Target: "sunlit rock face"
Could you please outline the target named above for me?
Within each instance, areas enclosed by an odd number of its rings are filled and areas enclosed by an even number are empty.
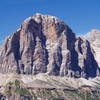
[[[94,51],[94,55],[99,67],[100,67],[100,30],[97,30],[95,29],[91,31],[86,37],[90,42],[92,47]]]
[[[72,77],[83,77],[87,78],[90,77],[97,77],[97,71],[99,76],[99,70],[98,65],[94,57],[94,54],[90,44],[89,41],[80,37],[77,38],[70,28],[62,21],[57,18],[53,16],[38,14],[35,15],[26,19],[19,29],[14,33],[11,36],[7,37],[5,42],[0,51],[0,72],[3,73],[9,73],[28,74],[32,74],[45,73],[49,75],[56,75]]]

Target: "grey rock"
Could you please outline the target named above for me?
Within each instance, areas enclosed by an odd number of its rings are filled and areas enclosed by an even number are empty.
[[[92,47],[90,45],[89,41],[85,39],[83,41],[83,39],[79,37],[75,43],[75,50],[77,53],[78,57],[77,62],[78,60],[78,65],[81,69],[81,77],[87,77],[91,76],[92,77],[96,77],[97,75],[97,70],[99,70],[99,68],[94,56]]]
[[[38,14],[35,15],[26,19],[19,29],[17,31],[7,38],[5,43],[0,51],[0,73],[9,73],[28,74],[32,74],[45,73],[51,75],[56,75],[72,77],[86,77],[84,78],[92,77],[96,77],[97,75],[97,70],[99,75],[99,70],[98,65],[96,61],[91,47],[89,42],[85,39],[81,38],[77,38],[73,32],[64,22],[53,16]]]
[[[92,29],[94,30],[91,30],[87,35],[86,33],[85,37],[91,44],[92,49],[93,47],[93,51],[94,55],[100,69],[100,30]]]

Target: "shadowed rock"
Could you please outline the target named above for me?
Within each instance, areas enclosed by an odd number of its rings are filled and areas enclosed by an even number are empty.
[[[95,59],[89,42],[88,41],[81,38],[76,38],[75,34],[72,31],[64,22],[55,17],[47,15],[36,14],[36,15],[25,20],[23,24],[21,26],[17,31],[7,38],[5,43],[0,51],[0,72],[3,73],[10,73],[27,74],[31,74],[46,73],[50,75],[56,75],[72,77],[84,77],[86,78],[91,77],[95,77],[97,74],[97,70],[99,74],[99,71],[98,66]]]

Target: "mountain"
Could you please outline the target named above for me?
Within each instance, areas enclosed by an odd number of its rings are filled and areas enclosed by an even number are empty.
[[[97,62],[100,68],[100,30],[93,29],[93,31],[92,29],[90,33],[89,31],[89,33],[85,35],[86,39],[91,43],[91,47],[92,47],[94,51],[94,55]]]
[[[69,26],[59,19],[53,16],[38,14],[37,12],[37,14],[31,17],[27,18],[18,30],[11,35],[7,37],[5,42],[2,46],[0,52],[0,73],[12,73],[25,74],[29,74],[34,75],[40,73],[44,73],[50,75],[60,76],[75,77],[77,78],[82,77],[86,78],[99,76],[98,75],[100,74],[100,70],[98,65],[97,56],[95,58],[95,56],[94,49],[92,45],[91,40],[81,37],[76,36],[74,32],[71,30]],[[96,51],[99,47],[95,50]]]

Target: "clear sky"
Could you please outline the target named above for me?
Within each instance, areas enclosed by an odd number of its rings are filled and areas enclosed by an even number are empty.
[[[56,16],[64,21],[65,21],[65,23],[69,25],[75,33],[79,34],[83,34],[88,32],[92,29],[100,29],[100,0],[0,0],[0,40],[1,42],[4,38],[6,36],[16,31],[16,30],[24,20],[26,18],[33,15],[38,12],[39,13],[47,14],[51,15]]]

